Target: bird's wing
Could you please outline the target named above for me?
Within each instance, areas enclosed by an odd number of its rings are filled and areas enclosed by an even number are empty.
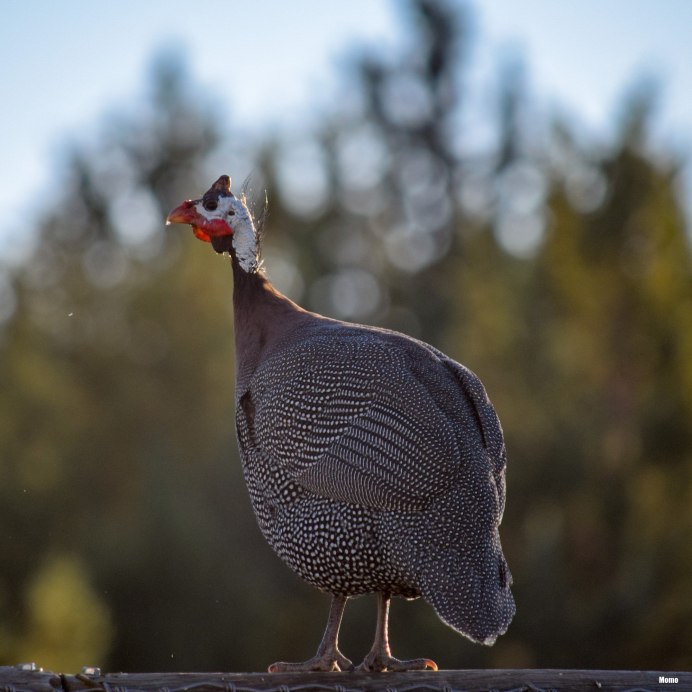
[[[433,497],[445,491],[458,479],[462,463],[473,463],[482,443],[478,430],[473,400],[449,375],[448,368],[434,352],[420,353],[412,360],[407,349],[365,333],[356,337],[315,339],[279,354],[258,373],[252,388],[253,438],[262,452],[284,467],[298,484],[315,493],[338,500],[383,509],[423,509]],[[461,431],[465,439],[460,442],[459,418],[466,421],[468,430]]]

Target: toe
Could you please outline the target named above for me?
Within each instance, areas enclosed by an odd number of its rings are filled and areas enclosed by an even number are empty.
[[[271,664],[268,668],[269,673],[296,672],[325,672],[353,670],[353,665],[351,661],[337,650],[327,654],[319,655],[303,662],[292,663],[286,662],[278,662]]]
[[[386,670],[401,672],[405,671],[428,670],[437,671],[438,667],[436,663],[430,659],[424,658],[408,660],[401,660],[394,658],[390,658],[386,663]]]
[[[397,672],[424,670],[438,671],[438,667],[436,663],[430,659],[424,658],[405,660],[400,660],[390,656],[369,656],[355,669],[362,672],[382,672],[386,671]]]

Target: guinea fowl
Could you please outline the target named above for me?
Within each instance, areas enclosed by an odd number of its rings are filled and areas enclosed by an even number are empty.
[[[500,423],[480,381],[472,372],[426,343],[393,331],[338,321],[304,310],[275,289],[260,268],[258,233],[244,196],[232,195],[230,178],[222,175],[200,199],[185,201],[170,213],[166,222],[191,224],[195,236],[232,257],[236,364],[236,429],[244,475],[261,532],[278,555],[305,581],[333,596],[327,626],[316,656],[302,663],[273,663],[269,671],[350,670],[354,666],[338,649],[339,624],[348,598],[365,593],[378,593],[378,616],[374,645],[358,669],[372,671],[438,669],[429,658],[401,661],[391,656],[388,639],[388,610],[390,597],[423,598],[446,624],[473,641],[490,645],[506,631],[515,611],[510,572],[502,552],[498,530],[505,504],[505,447]]]

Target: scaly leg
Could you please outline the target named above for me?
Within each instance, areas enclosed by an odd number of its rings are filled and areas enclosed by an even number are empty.
[[[381,592],[378,596],[378,613],[375,639],[372,648],[363,661],[355,670],[372,672],[393,671],[424,670],[429,669],[434,671],[438,670],[437,664],[432,660],[424,658],[403,661],[392,657],[388,639],[388,616],[390,596]]]
[[[314,657],[304,662],[296,663],[277,662],[269,666],[268,671],[272,673],[285,672],[318,671],[334,671],[353,670],[353,663],[338,650],[338,637],[341,621],[348,597],[333,595],[326,628],[322,640]]]

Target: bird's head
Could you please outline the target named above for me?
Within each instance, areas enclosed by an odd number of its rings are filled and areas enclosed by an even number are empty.
[[[191,225],[195,236],[205,242],[210,242],[217,253],[234,252],[242,268],[246,271],[255,271],[259,266],[257,236],[252,217],[245,203],[244,196],[236,197],[231,191],[231,178],[227,175],[222,175],[200,199],[186,200],[170,212],[166,220],[166,224],[179,223]]]

